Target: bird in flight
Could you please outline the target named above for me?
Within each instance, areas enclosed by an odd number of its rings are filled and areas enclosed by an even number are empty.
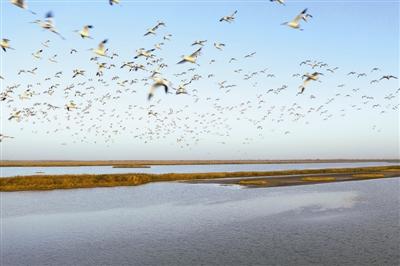
[[[237,10],[236,10],[230,15],[222,17],[219,21],[222,22],[224,21],[230,23],[234,21],[235,19],[235,15],[237,14]]]
[[[200,48],[195,51],[195,52],[190,55],[186,56],[183,56],[182,60],[177,63],[177,64],[181,64],[186,62],[190,62],[191,63],[196,64],[197,57],[201,54],[201,48],[202,50],[201,46]]]
[[[391,75],[385,75],[381,77],[380,80],[385,79],[389,80],[389,79],[393,78],[394,79],[399,79],[395,76]]]
[[[109,4],[112,5],[121,3],[120,2],[120,0],[109,0]]]
[[[90,34],[89,30],[93,28],[93,26],[91,25],[85,25],[82,30],[77,30],[74,32],[78,32],[82,39],[89,38],[89,39],[93,39],[90,35]]]
[[[156,25],[153,27],[148,29],[146,33],[145,32],[144,36],[147,36],[151,34],[156,35],[156,31],[160,26],[164,26],[165,28],[166,24],[164,22],[160,21],[158,21]]]
[[[101,56],[108,57],[106,53],[107,53],[108,49],[105,48],[105,45],[108,41],[108,39],[104,39],[103,41],[99,43],[97,48],[95,49],[91,49],[95,54]]]
[[[10,47],[9,43],[10,41],[9,39],[5,39],[5,38],[0,41],[0,46],[5,53],[8,50],[6,49],[10,49],[14,50],[14,48]]]
[[[193,46],[197,45],[204,46],[207,41],[208,40],[197,40],[193,42],[192,45]]]
[[[167,92],[168,94],[169,86],[169,81],[163,78],[158,77],[154,77],[156,78],[153,78],[154,82],[151,86],[150,89],[150,91],[148,95],[148,100],[152,100],[151,99],[154,95],[155,90],[160,87],[163,87],[166,94]]]
[[[66,39],[59,33],[55,27],[54,20],[54,16],[52,12],[50,11],[48,12],[47,12],[45,16],[45,20],[41,21],[42,20],[36,20],[32,22],[37,24],[44,29],[54,33],[64,40]]]
[[[270,2],[276,2],[280,4],[285,5],[285,4],[284,0],[270,0]]]
[[[214,43],[214,47],[220,50],[224,49],[222,48],[225,47],[225,44],[223,43]]]
[[[36,13],[28,9],[28,7],[26,3],[26,1],[22,0],[11,0],[11,3],[16,6],[20,8],[28,10],[29,12],[35,15],[36,15]]]
[[[303,29],[300,28],[300,21],[303,20],[307,22],[308,17],[312,17],[311,15],[307,13],[307,8],[306,8],[291,21],[289,22],[285,22],[280,25],[286,25],[294,29],[298,29],[302,31]]]
[[[319,76],[324,74],[319,72],[315,72],[311,74],[307,74],[303,75],[303,77],[307,77],[306,78],[301,86],[299,86],[300,91],[299,94],[302,94],[304,92],[305,88],[306,85],[311,81],[317,81]]]

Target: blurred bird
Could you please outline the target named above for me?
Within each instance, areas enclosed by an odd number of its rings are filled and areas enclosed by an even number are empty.
[[[292,28],[302,30],[300,31],[304,30],[300,28],[300,20],[302,20],[307,21],[307,17],[312,16],[308,14],[307,13],[307,8],[306,8],[291,21],[289,22],[285,22],[280,25],[286,25]]]
[[[36,15],[36,13],[28,9],[28,7],[25,0],[11,0],[10,2],[14,5],[20,8],[28,10],[29,12],[35,15]]]
[[[154,82],[150,88],[150,91],[148,95],[148,100],[150,100],[154,95],[155,90],[160,87],[163,87],[166,94],[167,92],[168,94],[169,85],[169,81],[163,78],[153,78]]]
[[[36,23],[37,24],[44,29],[54,33],[64,40],[66,39],[56,30],[54,22],[54,16],[52,12],[50,11],[46,13],[44,21],[38,20],[33,21],[32,23]]]
[[[77,30],[74,32],[78,32],[82,39],[87,38],[93,39],[90,35],[90,34],[89,30],[93,28],[93,26],[91,25],[85,25],[82,30]]]
[[[8,49],[15,50],[14,48],[10,47],[9,43],[10,41],[9,39],[5,39],[5,38],[0,41],[0,46],[5,53],[7,50]]]
[[[199,49],[195,51],[195,52],[190,55],[186,56],[185,57],[184,55],[182,60],[178,62],[178,64],[182,64],[183,63],[188,62],[196,64],[197,57],[201,54],[201,49],[203,48],[199,48]]]

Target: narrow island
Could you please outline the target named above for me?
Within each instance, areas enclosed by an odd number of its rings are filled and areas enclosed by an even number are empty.
[[[77,160],[0,160],[0,167],[66,167],[89,166],[112,166],[116,168],[147,168],[156,165],[204,165],[227,164],[293,164],[316,163],[351,163],[374,162],[396,163],[400,163],[400,159],[304,159],[300,160],[296,159],[290,159],[286,160],[81,160],[83,161]]]
[[[5,178],[0,178],[0,191],[4,192],[23,191],[37,191],[42,190],[65,189],[126,186],[134,186],[141,185],[153,182],[161,182],[176,181],[198,183],[236,184],[248,187],[269,187],[299,185],[362,180],[398,177],[400,176],[400,165],[393,166],[346,168],[313,169],[299,170],[247,172],[222,172],[200,173],[184,173],[150,174],[137,173],[127,174],[73,175],[43,175],[21,176]]]

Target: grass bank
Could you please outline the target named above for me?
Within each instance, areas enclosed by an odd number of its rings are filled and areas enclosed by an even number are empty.
[[[222,179],[230,178],[271,177],[264,180],[264,185],[272,179],[277,180],[283,176],[286,179],[300,176],[301,178],[308,177],[304,175],[310,175],[333,174],[337,176],[348,176],[355,180],[400,176],[400,166],[385,166],[383,167],[343,168],[339,168],[303,170],[273,171],[255,172],[225,172],[203,173],[180,173],[158,174],[143,174],[139,173],[125,174],[78,175],[44,175],[22,176],[6,178],[0,178],[0,191],[7,192],[18,191],[41,190],[64,189],[125,186],[136,186],[152,182],[173,181],[188,181]],[[327,181],[322,178],[321,180],[305,178],[302,182],[310,182],[315,183]],[[252,185],[256,184],[258,180],[254,180]],[[240,183],[240,180],[235,183]]]
[[[345,163],[368,162],[377,162],[400,163],[400,159],[333,159],[327,160],[308,159],[304,160],[107,160],[109,161],[101,160],[95,161],[55,160],[0,160],[0,167],[56,167],[79,166],[113,166],[130,168],[150,166],[153,165],[198,165],[221,164],[284,164],[289,163],[293,164],[310,163]]]

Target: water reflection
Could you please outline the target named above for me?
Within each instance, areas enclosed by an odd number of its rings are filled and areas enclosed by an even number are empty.
[[[4,244],[2,248],[4,265],[161,265],[208,265],[212,264],[225,265],[309,265],[309,259],[320,265],[369,264],[373,261],[387,261],[389,265],[395,265],[398,260],[399,233],[397,228],[399,208],[399,178],[324,184],[319,185],[252,189],[232,189],[228,187],[205,184],[157,183],[136,187],[126,187],[28,192],[2,193],[2,236]]]

